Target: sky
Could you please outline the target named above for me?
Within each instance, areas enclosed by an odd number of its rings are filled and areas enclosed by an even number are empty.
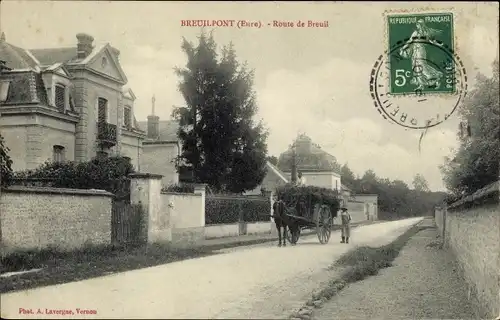
[[[163,120],[169,119],[174,105],[181,106],[184,102],[177,85],[179,80],[173,71],[173,67],[184,67],[186,58],[180,47],[183,37],[195,43],[201,28],[181,26],[181,20],[206,19],[223,19],[261,22],[262,28],[212,27],[205,30],[212,30],[215,40],[220,46],[233,43],[239,60],[255,70],[254,86],[259,110],[257,118],[262,119],[269,130],[268,146],[269,154],[277,156],[286,149],[299,132],[307,134],[326,151],[334,155],[341,164],[347,163],[354,173],[361,176],[370,168],[380,177],[403,180],[410,185],[415,174],[420,173],[428,180],[431,190],[444,190],[439,167],[452,149],[457,147],[456,134],[459,120],[456,113],[439,125],[428,130],[419,149],[420,130],[407,129],[383,119],[374,107],[369,90],[370,73],[376,60],[386,49],[386,29],[384,11],[415,12],[419,10],[438,12],[452,12],[454,16],[455,48],[467,72],[469,87],[473,86],[475,75],[480,72],[491,77],[491,64],[498,55],[498,3],[435,2],[431,3],[377,2],[197,2],[43,1],[1,1],[0,6],[0,30],[5,32],[7,42],[26,49],[76,46],[76,34],[82,32],[92,35],[96,46],[108,43],[120,50],[120,63],[128,78],[128,85],[138,97],[133,108],[138,121],[144,121],[151,112],[151,98],[155,94],[156,102],[155,112]],[[266,25],[275,21],[299,21],[328,21],[327,28],[274,28]]]

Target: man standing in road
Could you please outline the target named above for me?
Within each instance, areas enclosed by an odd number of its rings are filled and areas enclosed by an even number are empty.
[[[342,207],[341,210],[341,221],[342,225],[341,232],[342,239],[341,243],[349,243],[350,231],[350,225],[351,217],[349,213],[348,212],[346,207]]]

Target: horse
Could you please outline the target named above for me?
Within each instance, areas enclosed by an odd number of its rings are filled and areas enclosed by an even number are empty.
[[[278,233],[279,241],[278,246],[281,247],[282,245],[282,238],[283,240],[283,246],[286,246],[287,232],[288,224],[289,220],[286,214],[285,202],[282,200],[276,200],[273,205],[273,216],[274,220]],[[283,228],[283,237],[281,231]]]
[[[283,246],[286,246],[287,232],[287,228],[292,232],[298,232],[300,227],[297,222],[292,219],[294,218],[289,218],[286,214],[286,203],[282,200],[276,200],[273,205],[273,216],[278,233],[279,241],[278,246],[281,247],[283,242]],[[297,212],[302,212],[303,203],[297,203],[296,206]],[[283,236],[281,231],[283,228]],[[294,245],[294,243],[291,244]]]

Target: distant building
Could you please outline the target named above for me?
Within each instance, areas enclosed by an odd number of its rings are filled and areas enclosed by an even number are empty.
[[[170,120],[160,121],[159,117],[155,115],[155,101],[153,97],[152,106],[152,113],[147,117],[147,122],[138,122],[138,125],[146,130],[147,136],[143,143],[142,157],[140,162],[142,171],[150,173],[159,174],[163,175],[162,185],[176,184],[180,181],[176,166],[176,160],[177,156],[181,155],[182,145],[177,135],[179,128],[179,122],[175,120]]]
[[[295,148],[295,159],[297,172],[301,172],[304,179],[304,184],[307,185],[337,190],[341,201],[341,205],[348,208],[354,222],[358,222],[366,220],[376,220],[378,215],[378,196],[374,194],[354,194],[351,189],[341,183],[340,167],[335,157],[322,149],[319,145],[315,144],[307,135],[303,134],[298,136],[294,142]],[[293,158],[293,150],[291,147],[279,156],[278,165],[278,169],[280,169],[289,181],[291,177]]]
[[[304,134],[298,136],[295,141],[296,165],[297,171],[301,172],[303,177],[303,183],[306,185],[311,185],[340,191],[341,187],[341,178],[336,158],[323,150],[317,145],[313,143],[311,139]],[[291,179],[292,164],[293,158],[293,150],[290,148],[279,156],[278,168],[287,175],[287,179]]]

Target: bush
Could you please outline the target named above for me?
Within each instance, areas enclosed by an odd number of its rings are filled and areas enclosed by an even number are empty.
[[[130,193],[130,180],[127,175],[134,173],[133,167],[128,158],[124,157],[108,157],[104,158],[95,158],[88,162],[46,162],[37,169],[18,172],[14,174],[14,179],[36,179],[49,180],[52,187],[59,188],[88,189],[100,189],[113,193],[119,198],[126,198]]]
[[[246,222],[270,221],[270,215],[271,205],[269,200],[262,197],[254,196],[206,196],[206,203],[205,220],[206,224],[225,224],[236,223],[242,219]]]
[[[313,208],[317,204],[323,204],[329,206],[334,218],[336,217],[340,208],[340,200],[338,192],[330,189],[313,186],[296,186],[291,184],[287,184],[277,188],[276,193],[278,198],[283,200],[288,206],[293,206],[297,201],[296,205],[303,203],[309,208]]]

